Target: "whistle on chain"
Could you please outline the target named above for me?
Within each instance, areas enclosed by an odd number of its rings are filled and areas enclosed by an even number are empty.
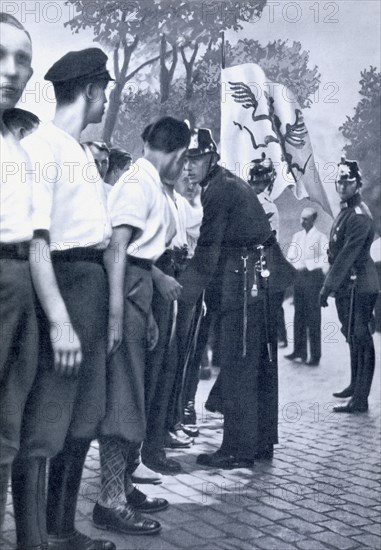
[[[255,263],[254,272],[254,280],[253,285],[251,289],[251,297],[256,298],[258,295],[258,290],[257,273],[259,273],[260,277],[266,279],[270,276],[270,272],[267,267],[266,258],[264,252],[264,246],[260,245],[258,248],[260,252],[260,256],[259,260]]]

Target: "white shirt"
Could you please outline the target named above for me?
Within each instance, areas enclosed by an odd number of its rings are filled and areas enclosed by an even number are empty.
[[[168,196],[169,204],[176,223],[176,234],[171,243],[170,248],[178,247],[180,248],[186,244],[188,247],[188,257],[192,257],[199,233],[202,220],[202,208],[199,209],[193,208],[185,198],[174,190],[174,200]]]
[[[262,193],[258,194],[257,196],[268,218],[271,228],[276,231],[279,238],[279,214],[278,209],[267,190],[266,188]]]
[[[32,182],[29,170],[29,159],[26,153],[20,144],[9,131],[6,136],[0,135],[1,175],[0,212],[0,241],[3,243],[16,243],[30,240],[33,236],[32,217]]]
[[[92,156],[84,150],[78,142],[70,135],[50,122],[39,127],[35,132],[23,140],[23,145],[29,154],[34,172],[33,195],[33,226],[35,230],[41,229],[50,231],[51,250],[63,250],[78,247],[86,247],[90,246],[100,249],[106,249],[111,236],[111,226],[108,213],[105,189]]]
[[[307,233],[304,229],[294,234],[287,250],[287,258],[294,266],[297,270],[306,269],[310,271],[317,269],[322,269],[325,274],[327,272],[329,267],[327,255],[328,245],[328,241],[327,237],[313,226]]]
[[[141,157],[124,173],[111,190],[108,197],[108,202],[112,226],[129,225],[137,229],[127,250],[127,254],[143,259],[155,261],[161,256],[169,245],[175,234],[176,230],[175,221],[171,212],[165,192],[158,172],[151,162]]]
[[[374,262],[381,262],[381,238],[377,238],[372,244],[370,251],[371,258],[372,258]]]

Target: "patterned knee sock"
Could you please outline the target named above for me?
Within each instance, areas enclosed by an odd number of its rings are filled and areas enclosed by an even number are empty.
[[[117,439],[111,438],[104,438],[99,442],[101,473],[101,489],[98,501],[100,505],[110,508],[119,504],[126,505],[125,488],[124,484],[126,465],[125,455],[123,451],[123,443]]]

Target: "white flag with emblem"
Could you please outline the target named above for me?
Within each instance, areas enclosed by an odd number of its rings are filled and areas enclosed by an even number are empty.
[[[332,216],[330,205],[315,165],[311,143],[300,106],[291,90],[283,85],[269,81],[259,65],[249,63],[222,69],[221,88],[222,97],[221,112],[221,160],[223,165],[246,181],[252,159],[260,158],[263,151],[273,160],[277,174],[271,195],[272,199],[276,199],[287,187],[291,187],[295,196],[299,199],[307,197],[320,204],[327,213]]]

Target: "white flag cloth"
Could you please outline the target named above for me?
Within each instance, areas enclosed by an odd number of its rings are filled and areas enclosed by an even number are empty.
[[[221,161],[224,166],[247,181],[251,160],[260,158],[263,151],[273,161],[277,174],[271,195],[271,199],[276,199],[287,187],[291,187],[297,199],[307,197],[319,203],[328,214],[332,216],[330,205],[315,165],[311,143],[303,118],[301,109],[291,90],[282,84],[270,82],[259,65],[250,63],[222,69],[221,82]]]

